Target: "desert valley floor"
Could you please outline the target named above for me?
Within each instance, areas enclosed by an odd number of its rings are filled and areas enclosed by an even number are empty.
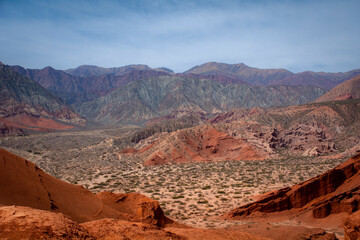
[[[120,153],[119,136],[125,137],[132,131],[133,127],[114,128],[72,131],[37,134],[26,136],[6,137],[0,138],[0,145],[9,151],[33,162],[50,174],[68,182],[81,185],[95,193],[103,191],[111,191],[115,193],[126,192],[137,192],[159,201],[166,215],[175,221],[199,228],[210,228],[227,227],[245,223],[240,221],[227,221],[220,219],[221,215],[241,205],[255,200],[257,195],[273,190],[293,185],[328,171],[343,162],[346,158],[308,157],[297,157],[292,156],[260,161],[226,161],[202,163],[172,164],[153,166],[145,166],[140,158],[130,158],[125,154]],[[290,220],[282,224],[297,225],[299,223]],[[326,229],[330,232],[335,231],[340,238],[343,233],[336,230]],[[246,222],[250,227],[252,222]]]

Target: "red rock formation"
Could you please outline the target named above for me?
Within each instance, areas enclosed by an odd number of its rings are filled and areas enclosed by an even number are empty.
[[[359,130],[360,104],[359,100],[355,99],[344,102],[337,102],[321,103],[275,108],[270,108],[234,109],[230,112],[219,115],[210,121],[213,124],[218,124],[225,127],[231,136],[242,137],[249,140],[253,139],[266,145],[273,149],[280,149],[290,155],[319,156],[335,155],[340,152],[347,151],[359,144],[360,134]],[[354,151],[346,156],[355,155]]]
[[[345,212],[350,214],[360,209],[359,203],[360,201],[360,153],[344,163],[333,169],[323,174],[299,184],[266,194],[259,200],[253,203],[248,204],[235,209],[222,216],[226,219],[239,219],[257,213],[270,213],[288,210],[296,210],[297,214],[311,211],[314,219],[324,218],[330,215]]]
[[[97,219],[108,218],[112,218],[133,221],[141,221],[162,226],[167,222],[171,221],[166,218],[163,213],[157,202],[142,195],[138,194],[123,194],[103,193],[95,195],[81,186],[70,184],[57,179],[45,173],[34,164],[20,157],[14,155],[0,148],[0,205],[20,205],[64,214],[70,217],[77,222],[83,222]]]
[[[360,239],[360,211],[357,211],[344,219],[343,225],[344,229],[344,240],[355,240]]]
[[[170,163],[203,162],[233,160],[262,160],[268,156],[262,149],[257,149],[255,146],[243,139],[236,139],[223,132],[218,131],[213,127],[209,125],[204,125],[180,130],[168,134],[160,139],[156,142],[139,150],[136,154],[145,159],[145,165],[156,165]],[[126,150],[126,152],[130,152],[130,150]]]
[[[172,223],[173,221],[165,217],[164,213],[160,206],[158,202],[145,196],[138,193],[119,194],[115,194],[110,192],[103,192],[96,195],[102,200],[102,202],[106,205],[117,211],[127,215],[127,219],[133,221],[146,223],[156,225],[160,227],[164,227],[166,223]]]
[[[59,213],[55,213],[47,211],[35,209],[27,207],[17,206],[4,206],[0,208],[0,238],[3,239],[72,239],[96,239],[90,235],[85,228],[81,226],[64,215]]]
[[[130,222],[122,220],[108,219],[109,218],[83,223],[81,224],[89,233],[97,239],[121,239],[144,240],[156,240],[163,239],[184,240],[189,238],[183,237],[171,232],[164,230],[153,225],[148,224],[144,223],[138,223]]]

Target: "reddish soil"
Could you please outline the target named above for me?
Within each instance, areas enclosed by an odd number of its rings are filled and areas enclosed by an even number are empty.
[[[4,206],[0,208],[0,238],[3,239],[72,239],[95,239],[94,237],[90,236],[86,229],[62,214],[20,206]]]
[[[45,129],[60,130],[70,129],[74,127],[62,124],[51,119],[49,119],[42,117],[38,117],[30,116],[26,114],[20,114],[18,115],[17,115],[5,118],[0,118],[0,122],[2,122],[9,126],[14,127],[26,129],[37,130]]]
[[[235,230],[242,231],[253,234],[259,236],[266,237],[275,240],[290,240],[288,239],[295,240],[313,239],[322,240],[337,240],[336,235],[332,233],[328,233],[320,228],[308,228],[301,226],[277,225],[266,223],[262,223],[256,222],[258,223],[246,224],[237,226],[229,229],[230,230]]]
[[[106,219],[97,220],[80,224],[89,232],[89,233],[97,239],[109,239],[107,240],[115,239],[119,239],[126,240],[124,239],[145,240],[155,240],[164,239],[183,240],[188,239],[173,233],[149,224],[136,222],[137,223],[120,220],[106,218]]]

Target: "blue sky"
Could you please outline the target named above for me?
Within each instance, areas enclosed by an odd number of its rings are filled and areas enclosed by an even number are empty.
[[[230,63],[244,63],[249,66],[261,68],[285,68],[296,73],[307,70],[332,72],[345,71],[360,68],[360,0],[325,1],[319,0],[288,1],[282,0],[265,1],[247,0],[211,1],[167,0],[130,0],[126,1],[104,0],[100,1],[90,0],[56,0],[40,1],[0,0],[0,61],[10,65],[19,65],[29,68],[40,68],[51,66],[57,69],[66,69],[85,64],[90,64],[105,67],[114,67],[132,64],[146,64],[152,67],[168,67],[177,72],[182,72],[196,65],[211,61]]]

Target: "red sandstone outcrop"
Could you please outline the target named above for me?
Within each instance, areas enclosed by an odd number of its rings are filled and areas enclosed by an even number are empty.
[[[49,175],[43,171],[34,164],[22,158],[0,149],[0,205],[17,205],[30,207],[64,214],[78,222],[84,222],[97,219],[110,218],[121,219],[131,221],[142,221],[160,226],[164,225],[166,221],[170,221],[164,215],[157,202],[140,194],[123,194],[103,193],[95,195],[81,186],[70,184],[57,179]]]
[[[202,162],[206,162],[230,160],[262,160],[268,157],[267,153],[261,149],[259,149],[254,145],[245,139],[236,139],[228,135],[227,133],[216,130],[213,126],[207,125],[204,125],[180,130],[167,134],[159,139],[155,142],[134,153],[146,160],[145,161],[145,165],[156,165],[170,163]],[[127,153],[134,152],[133,150],[127,150],[122,153]]]
[[[360,239],[360,211],[358,211],[354,213],[345,218],[343,223],[344,231],[344,240],[355,240]]]
[[[184,240],[189,238],[181,236],[150,224],[135,222],[137,223],[122,220],[118,220],[106,218],[106,219],[97,220],[89,222],[83,223],[80,225],[83,227],[93,236],[97,239],[119,239],[123,240],[127,239],[136,240],[156,240],[163,239]]]
[[[294,186],[267,193],[260,200],[237,208],[222,216],[226,219],[240,219],[250,215],[261,213],[266,214],[289,210],[293,210],[290,215],[297,215],[311,212],[313,218],[318,219],[327,217],[332,214],[342,213],[346,213],[350,214],[360,209],[360,153],[352,158],[335,168],[321,175]]]
[[[287,107],[263,109],[259,108],[245,109],[235,109],[230,112],[218,115],[210,122],[222,127],[232,136],[236,138],[245,138],[250,142],[258,142],[269,147],[274,150],[281,150],[291,155],[320,156],[335,155],[348,150],[359,144],[360,134],[359,130],[360,104],[358,100],[350,100],[346,102],[339,102],[319,103]],[[345,156],[351,156],[351,153]]]
[[[172,223],[173,221],[165,217],[164,213],[159,204],[159,202],[149,198],[141,194],[137,193],[120,194],[116,194],[109,192],[102,192],[96,195],[103,201],[101,202],[106,205],[117,211],[122,213],[126,215],[128,220],[139,222],[142,222],[155,225],[160,227],[164,227],[168,223]]]
[[[0,209],[0,238],[3,239],[66,239],[96,239],[88,233],[86,229],[64,215],[60,213],[56,213],[27,207],[17,206],[2,206]]]

